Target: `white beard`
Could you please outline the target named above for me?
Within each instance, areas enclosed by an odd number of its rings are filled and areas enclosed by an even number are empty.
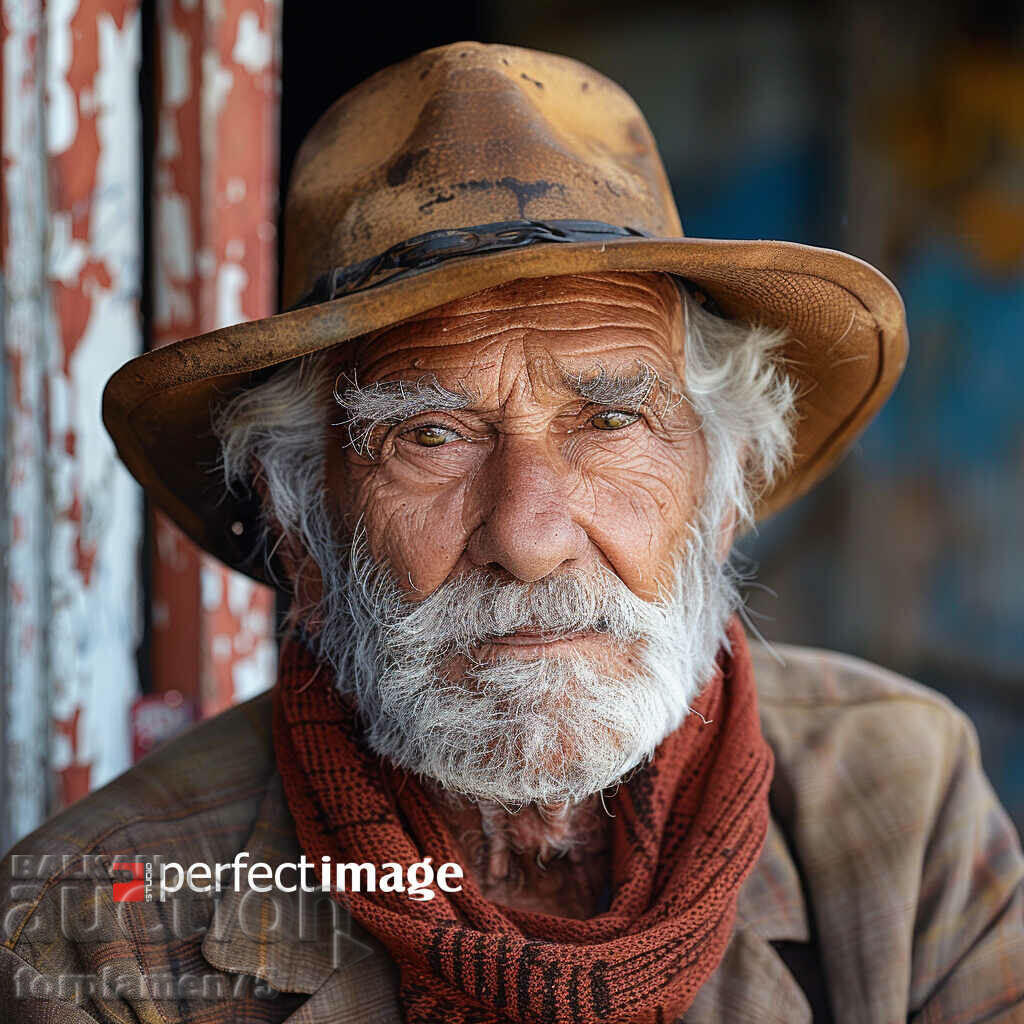
[[[714,557],[709,530],[694,528],[675,569],[672,591],[654,603],[637,598],[608,568],[585,574],[571,571],[531,584],[498,581],[482,570],[446,582],[420,602],[407,601],[386,566],[373,563],[361,529],[348,547],[313,553],[323,573],[324,596],[315,616],[317,653],[335,669],[339,690],[355,698],[371,749],[399,767],[432,780],[450,792],[507,805],[576,803],[615,784],[651,757],[659,743],[680,725],[695,697],[712,676],[718,651],[726,643],[725,626],[739,603],[732,574]],[[631,666],[611,675],[582,652],[548,654],[529,661],[508,655],[481,662],[470,653],[486,641],[524,628],[554,634],[585,632],[604,634],[624,656],[613,660]]]

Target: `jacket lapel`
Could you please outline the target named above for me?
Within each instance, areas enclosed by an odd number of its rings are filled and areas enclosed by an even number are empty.
[[[209,963],[220,970],[254,976],[281,992],[316,993],[332,975],[384,955],[338,903],[324,893],[284,892],[272,886],[270,892],[263,893],[244,885],[240,889],[226,888],[215,909],[200,951]],[[249,837],[239,856],[246,866],[264,862],[274,868],[283,863],[298,863],[301,853],[287,808],[279,774],[273,774]],[[293,871],[281,876],[287,886],[297,882]]]
[[[754,929],[745,924],[738,924],[721,963],[709,980],[700,988],[694,1002],[684,1017],[685,1024],[739,1024],[751,1021],[767,1024],[811,1024],[812,1016],[809,1004],[801,989],[772,945]]]
[[[788,1024],[810,1024],[812,1017],[810,1006],[803,992],[772,943],[811,943],[811,932],[799,875],[782,832],[772,816],[762,852],[752,872],[740,890],[733,934],[722,961],[712,976],[701,988],[684,1018],[686,1024],[720,1024],[752,1021]]]
[[[402,1024],[402,1015],[398,1000],[399,975],[396,965],[382,950],[379,955],[331,973],[323,984],[301,1007],[288,1017],[282,1024]]]

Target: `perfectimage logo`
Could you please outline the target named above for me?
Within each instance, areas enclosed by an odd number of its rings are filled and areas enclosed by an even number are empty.
[[[462,890],[463,868],[455,863],[442,863],[435,869],[431,857],[406,865],[391,861],[381,864],[334,862],[324,855],[318,864],[302,855],[298,861],[272,864],[251,860],[248,851],[241,851],[230,861],[214,864],[199,862],[188,865],[167,861],[158,856],[151,860],[114,861],[110,866],[114,903],[165,902],[168,896],[184,891],[196,894],[219,893],[226,889],[262,893],[331,892],[400,893],[415,901],[428,901],[436,898],[437,892],[454,893]]]

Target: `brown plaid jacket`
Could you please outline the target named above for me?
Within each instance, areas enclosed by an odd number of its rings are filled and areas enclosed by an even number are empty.
[[[687,1024],[832,1021],[871,1024],[911,1020],[923,1024],[1024,1021],[1024,865],[1019,840],[980,768],[975,731],[945,698],[861,661],[825,652],[781,647],[782,664],[754,648],[763,727],[776,756],[772,823],[763,854],[741,891],[735,929],[724,959],[685,1017]],[[300,856],[273,759],[266,694],[205,723],[57,817],[17,845],[0,866],[0,1020],[17,1024],[285,1022],[289,1024],[398,1024],[397,971],[385,951],[324,896],[226,889],[219,895],[179,894],[161,902],[114,902],[110,861],[229,863],[244,849],[252,862],[293,863]]]

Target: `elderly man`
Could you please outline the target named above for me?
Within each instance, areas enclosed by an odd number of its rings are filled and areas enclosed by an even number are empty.
[[[306,140],[289,190],[283,315],[194,338],[133,361],[109,382],[104,415],[124,460],[154,498],[202,546],[290,595],[277,687],[177,741],[26,839],[7,860],[2,1002],[10,1021],[626,1022],[729,1021],[956,1022],[1024,1019],[1024,864],[1015,834],[983,775],[971,726],[940,696],[853,659],[817,651],[748,649],[729,552],[734,536],[810,488],[837,460],[891,391],[906,355],[902,305],[889,281],[853,257],[788,243],[686,240],[643,116],[617,86],[576,62],[530,51],[466,43],[427,52],[375,76],[336,102]],[[128,890],[110,888],[112,862],[130,863]]]

